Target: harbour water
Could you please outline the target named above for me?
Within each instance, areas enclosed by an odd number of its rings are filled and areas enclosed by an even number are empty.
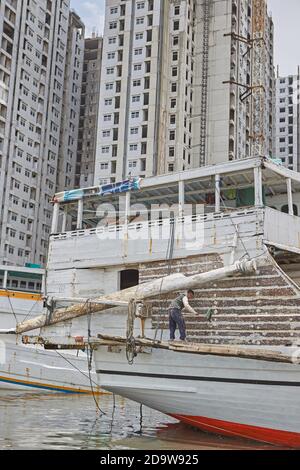
[[[85,450],[89,449],[94,450],[193,450],[266,450],[275,448],[266,444],[258,444],[240,439],[209,435],[181,424],[171,418],[151,410],[119,397],[104,395],[97,398],[102,414],[98,409],[92,396],[77,395],[45,394],[26,392],[7,391],[0,391],[0,449],[14,450]]]

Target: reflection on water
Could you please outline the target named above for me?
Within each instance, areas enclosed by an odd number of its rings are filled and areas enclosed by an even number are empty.
[[[166,416],[144,407],[141,409],[137,404],[121,398],[104,395],[99,398],[99,406],[105,414],[101,414],[96,408],[92,396],[52,394],[38,394],[7,391],[1,390],[0,395],[0,449],[96,449],[100,450],[119,449],[167,450],[212,449],[269,449],[274,447],[257,444],[246,441],[209,435],[185,426]]]

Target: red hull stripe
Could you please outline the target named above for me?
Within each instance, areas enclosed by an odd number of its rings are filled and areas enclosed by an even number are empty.
[[[261,442],[266,443],[300,449],[300,433],[277,430],[230,422],[214,419],[196,416],[176,415],[172,414],[173,417],[183,422],[209,432],[222,435],[240,437],[250,439]]]

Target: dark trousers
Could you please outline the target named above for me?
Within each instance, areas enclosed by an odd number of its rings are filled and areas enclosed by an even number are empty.
[[[186,337],[186,328],[185,321],[182,314],[180,310],[175,308],[173,308],[169,310],[169,322],[170,336],[170,340],[175,340],[175,332],[177,327],[178,327],[180,334],[180,339],[185,341]]]

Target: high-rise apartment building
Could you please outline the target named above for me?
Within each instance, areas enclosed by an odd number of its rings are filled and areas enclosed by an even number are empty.
[[[89,187],[94,185],[94,178],[96,151],[97,132],[99,105],[102,52],[102,37],[95,36],[85,39],[84,54],[84,60],[82,80],[82,87],[81,102],[77,157],[76,177],[75,184],[79,187]]]
[[[10,264],[23,265],[27,263],[44,264],[51,227],[52,206],[51,200],[57,188],[57,172],[62,171],[61,180],[65,184],[65,177],[63,173],[67,170],[64,161],[66,154],[60,150],[60,146],[64,89],[68,80],[67,72],[71,81],[75,80],[73,74],[77,69],[80,76],[80,69],[79,63],[73,63],[73,68],[66,60],[68,46],[69,10],[69,0],[1,0],[0,5],[0,198],[0,264]],[[72,135],[73,129],[65,128],[66,138],[68,134]],[[71,157],[68,151],[72,142],[67,141],[67,158]],[[80,89],[76,99],[80,100]],[[74,153],[73,158],[75,166],[76,158]]]
[[[66,61],[65,65],[63,103],[62,107],[61,120],[59,150],[57,180],[57,191],[74,189],[77,157],[78,135],[79,128],[81,97],[82,75],[84,55],[84,39],[85,27],[79,16],[73,11],[71,11],[69,17],[68,36],[66,54]]]
[[[130,175],[150,176],[248,157],[252,155],[252,98],[248,87],[252,85],[263,85],[265,90],[263,116],[266,154],[272,153],[273,109],[274,105],[273,34],[273,22],[266,13],[265,30],[265,51],[263,83],[253,83],[253,44],[251,40],[253,32],[253,17],[252,0],[107,0],[105,22],[95,175],[95,184],[117,181]]]
[[[276,83],[276,118],[275,153],[273,157],[280,158],[285,166],[290,169],[296,171],[300,171],[300,104],[299,100],[300,80],[300,68],[298,68],[298,74],[285,77],[281,76],[278,77]]]

